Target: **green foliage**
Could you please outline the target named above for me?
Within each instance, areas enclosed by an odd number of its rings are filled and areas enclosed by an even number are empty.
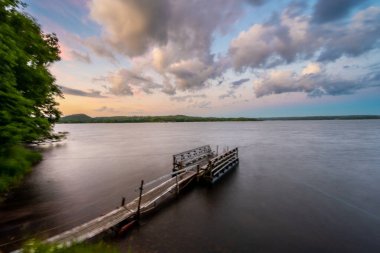
[[[92,118],[84,114],[74,114],[76,115],[71,115],[61,118],[59,122],[62,123],[136,123],[153,122],[151,123],[158,122],[205,122],[228,121],[258,121],[254,118],[227,118],[205,117],[196,117],[181,115],[157,116],[125,116],[103,117],[98,117]]]
[[[7,152],[0,157],[0,192],[6,191],[10,186],[15,185],[19,182],[26,173],[29,172],[31,166],[36,163],[40,161],[42,157],[39,153],[27,149],[20,145],[15,145],[5,151]]]
[[[25,253],[118,253],[119,251],[113,247],[102,242],[95,244],[79,244],[73,245],[69,247],[61,247],[55,244],[46,244],[38,241],[32,240],[25,244],[23,251]]]
[[[56,96],[61,96],[61,92],[48,68],[50,64],[60,59],[59,52],[58,40],[55,34],[46,34],[41,31],[40,27],[33,18],[23,12],[24,4],[18,0],[0,0],[0,144],[0,172],[2,176],[0,190],[6,185],[5,181],[12,181],[9,177],[15,176],[16,180],[21,171],[26,171],[28,166],[34,162],[34,158],[21,145],[27,143],[37,142],[46,139],[52,139],[57,138],[52,132],[53,124],[59,120],[60,113],[54,100]],[[15,152],[16,148],[20,153]]]

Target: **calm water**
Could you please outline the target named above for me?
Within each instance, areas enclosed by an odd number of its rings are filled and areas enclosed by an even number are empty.
[[[23,185],[12,194],[7,201],[0,205],[0,244],[35,234],[40,237],[56,234],[95,217],[112,209],[120,204],[122,195],[131,200],[137,195],[136,189],[141,179],[150,180],[171,171],[172,154],[202,145],[239,147],[240,165],[234,172],[212,187],[196,187],[154,215],[144,220],[139,228],[135,229],[124,238],[110,241],[125,251],[130,247],[134,252],[380,252],[380,120],[366,121],[282,121],[262,122],[123,124],[99,124],[57,125],[57,131],[70,131],[67,142],[44,151],[44,159],[34,170]],[[2,246],[2,250],[9,250],[12,246]]]

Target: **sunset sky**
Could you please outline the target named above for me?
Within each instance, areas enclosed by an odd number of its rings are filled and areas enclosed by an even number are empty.
[[[56,33],[60,41],[62,60],[50,67],[64,93],[65,99],[59,101],[63,114],[85,113],[92,116],[133,115],[163,115],[182,114],[200,116],[234,116],[257,117],[323,115],[380,114],[380,1],[337,0],[296,1],[278,0],[189,0],[27,0],[26,12],[30,13],[41,25],[44,31]]]

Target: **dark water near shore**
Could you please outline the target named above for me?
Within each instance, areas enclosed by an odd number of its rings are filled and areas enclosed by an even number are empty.
[[[239,168],[212,187],[196,187],[149,218],[144,220],[139,228],[134,230],[123,239],[115,239],[111,242],[126,251],[129,247],[134,252],[380,252],[380,120],[360,121],[292,121],[197,123],[121,124],[99,124],[57,125],[57,131],[70,131],[67,142],[44,151],[44,159],[34,170],[23,185],[12,194],[0,207],[0,244],[32,236],[43,237],[56,234],[104,213],[119,205],[123,195],[130,200],[137,195],[136,189],[141,179],[148,181],[171,171],[172,154],[202,145],[239,147],[240,163]],[[3,245],[0,249],[9,250],[13,245]]]

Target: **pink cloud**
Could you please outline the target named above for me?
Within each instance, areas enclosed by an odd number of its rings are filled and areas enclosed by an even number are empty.
[[[72,49],[63,43],[61,42],[59,43],[60,45],[60,52],[61,50],[60,55],[61,59],[65,61],[69,61],[73,59],[73,58],[70,52],[72,51]]]

